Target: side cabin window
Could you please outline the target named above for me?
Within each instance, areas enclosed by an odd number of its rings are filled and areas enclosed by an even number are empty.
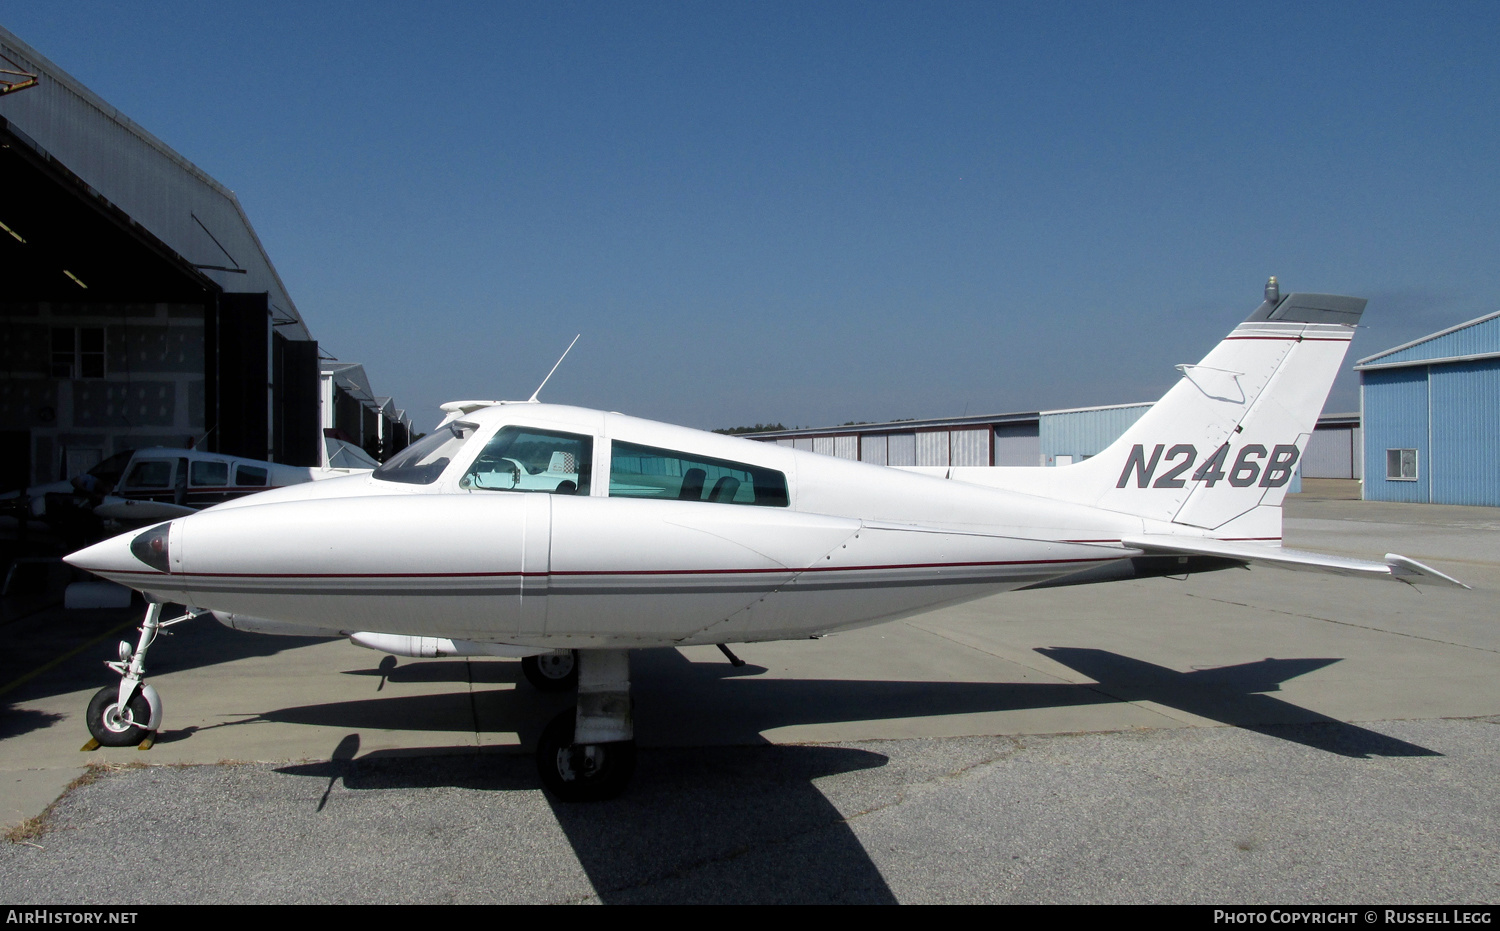
[[[193,461],[190,466],[190,485],[197,487],[219,487],[227,485],[229,476],[229,463],[220,461]]]
[[[494,490],[589,495],[593,437],[508,425],[492,438],[460,481],[460,487],[472,490]]]
[[[236,465],[236,486],[263,486],[267,485],[268,472],[265,468],[245,465]]]
[[[717,503],[781,507],[790,504],[785,476],[781,472],[752,465],[708,458],[689,453],[648,447],[616,441],[612,445],[609,494],[613,497],[626,497],[686,500]]]
[[[453,421],[443,425],[391,458],[372,473],[375,479],[386,481],[424,485],[431,484],[439,478],[457,452],[477,428],[477,424],[461,421]]]

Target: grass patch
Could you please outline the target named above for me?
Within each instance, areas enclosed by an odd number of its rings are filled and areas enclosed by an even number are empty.
[[[6,831],[4,837],[10,843],[32,843],[52,829],[52,818],[57,807],[75,790],[95,782],[112,772],[145,768],[148,764],[142,761],[133,761],[128,763],[95,762],[87,764],[85,772],[73,780],[56,799],[47,806],[42,813],[26,820]]]

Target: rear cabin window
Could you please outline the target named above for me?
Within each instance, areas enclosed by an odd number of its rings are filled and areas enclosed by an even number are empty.
[[[229,466],[227,462],[204,461],[195,461],[190,464],[190,484],[199,487],[220,487],[228,484],[229,474]]]
[[[238,465],[236,469],[236,485],[243,486],[266,486],[268,472],[265,468],[242,465]]]
[[[169,488],[172,484],[173,463],[169,460],[146,460],[137,463],[131,470],[124,483],[126,487],[141,488]]]
[[[593,437],[509,425],[492,437],[460,482],[460,487],[471,490],[539,492],[543,493],[589,495]]]
[[[747,464],[707,458],[688,453],[642,446],[617,441],[612,444],[609,493],[611,497],[624,497],[687,500],[714,503],[785,507],[789,502],[786,480],[782,472]]]

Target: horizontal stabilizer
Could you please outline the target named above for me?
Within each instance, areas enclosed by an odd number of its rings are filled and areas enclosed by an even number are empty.
[[[1385,578],[1415,584],[1431,584],[1470,588],[1465,584],[1439,571],[1414,560],[1395,554],[1387,554],[1383,563],[1242,542],[1216,540],[1208,538],[1162,534],[1144,534],[1122,539],[1123,545],[1141,549],[1149,554],[1171,554],[1215,556],[1303,571],[1315,571],[1361,578]]]

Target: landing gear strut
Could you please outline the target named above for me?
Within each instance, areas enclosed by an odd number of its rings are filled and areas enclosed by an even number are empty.
[[[107,661],[106,665],[122,677],[118,686],[105,686],[92,697],[87,710],[86,722],[92,736],[101,746],[118,747],[137,745],[160,729],[163,710],[161,698],[154,687],[144,682],[146,652],[162,629],[195,617],[199,612],[192,610],[182,616],[166,621],[161,620],[162,604],[153,602],[148,605],[138,641],[133,648],[127,640],[119,642],[119,661]]]
[[[573,802],[601,801],[617,796],[625,789],[635,769],[636,754],[631,713],[628,650],[586,650],[577,652],[578,700],[576,708],[560,713],[544,730],[539,741],[536,758],[539,776],[544,786],[560,801]]]

